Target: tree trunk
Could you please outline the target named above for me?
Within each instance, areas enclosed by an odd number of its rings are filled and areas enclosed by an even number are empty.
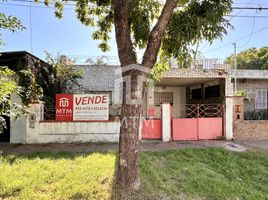
[[[117,179],[120,186],[126,189],[138,189],[140,185],[139,175],[138,170],[138,151],[139,123],[140,103],[136,104],[129,104],[127,95],[131,95],[129,97],[135,97],[137,86],[137,76],[135,76],[135,71],[131,70],[122,75],[126,77],[128,76],[131,78],[131,82],[126,82],[123,85],[123,99],[121,113],[121,121],[120,135],[119,146],[119,161]],[[136,64],[136,58],[131,39],[130,29],[131,21],[130,14],[133,4],[134,0],[114,0],[114,6],[115,14],[114,18],[116,37],[118,49],[118,53],[122,68],[128,66],[132,64]],[[130,84],[131,91],[127,93],[126,88],[127,84]]]
[[[133,69],[126,71],[121,75],[126,78],[130,78],[131,81],[125,81],[125,84],[123,88],[123,98],[121,114],[121,122],[119,148],[119,161],[117,179],[120,186],[126,189],[139,189],[140,183],[138,165],[138,153],[139,131],[139,127],[141,108],[141,101],[144,93],[143,90],[144,87],[139,84],[140,79],[138,78],[142,75],[144,83],[148,78],[148,73],[145,75],[137,65],[136,56],[131,38],[131,13],[134,1],[135,0],[114,0],[114,18],[116,41],[117,41],[118,53],[122,69],[125,67],[133,65],[137,66]],[[146,50],[143,58],[142,65],[151,70],[157,59],[157,55],[163,38],[165,29],[179,0],[167,0],[158,21],[152,31],[150,35]],[[129,102],[130,99],[137,103]],[[130,87],[130,91],[126,90]]]
[[[119,156],[118,177],[118,181],[120,185],[124,188],[131,189],[138,189],[140,185],[140,182],[138,168],[138,153],[139,125],[139,121],[140,105],[129,105],[124,102],[122,106],[121,123],[120,133],[119,150]]]

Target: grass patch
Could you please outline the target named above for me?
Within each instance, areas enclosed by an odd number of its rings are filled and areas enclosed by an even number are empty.
[[[208,148],[204,149],[187,149],[162,152],[143,153],[140,157],[140,166],[143,189],[145,191],[156,199],[209,199],[218,200],[227,199],[260,200],[268,199],[268,152],[250,152],[238,153],[227,151],[223,149]]]
[[[36,153],[17,156],[11,155],[1,156],[0,161],[0,199],[32,199],[36,200],[47,199],[109,199],[114,178],[116,154],[112,153],[100,154],[102,153],[83,154],[61,153],[54,154],[50,153]]]
[[[145,152],[140,154],[140,170],[142,186],[141,191],[124,194],[114,187],[116,163],[116,153],[110,153],[74,154],[72,153],[38,153],[19,155],[0,155],[0,199],[36,199],[40,200],[45,199],[111,199],[109,198],[121,199],[211,199],[215,200],[220,199],[263,200],[268,199],[268,151],[252,151],[241,153],[237,153],[215,148],[190,149],[186,149],[158,152]]]

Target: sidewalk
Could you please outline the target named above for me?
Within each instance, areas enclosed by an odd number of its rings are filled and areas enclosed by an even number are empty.
[[[18,145],[16,144],[0,143],[0,151],[3,151],[5,153],[12,153],[16,154],[36,152],[52,152],[54,153],[63,151],[76,153],[81,152],[87,153],[92,152],[101,152],[114,151],[118,151],[118,143],[107,143],[103,144],[91,143],[77,143],[65,144],[67,143],[61,144],[24,144]],[[160,141],[142,141],[139,145],[139,149],[142,151],[158,151],[171,150],[183,148],[200,148],[215,147],[224,148],[231,151],[242,152],[247,150],[247,147],[241,144],[237,144],[231,141],[203,140],[205,141],[191,141],[179,142],[163,143]]]
[[[242,141],[236,141],[236,143],[246,146],[253,148],[257,148],[264,149],[268,150],[268,140],[244,140]]]

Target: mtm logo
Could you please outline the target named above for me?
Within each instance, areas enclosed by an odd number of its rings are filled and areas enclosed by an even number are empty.
[[[67,98],[60,98],[59,103],[59,107],[69,107],[69,99]]]
[[[72,121],[73,119],[73,95],[71,94],[57,94],[56,97],[56,120],[61,121]]]

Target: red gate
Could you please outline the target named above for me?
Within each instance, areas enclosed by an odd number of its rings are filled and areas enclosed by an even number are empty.
[[[146,113],[143,114],[142,127],[142,139],[161,139],[162,137],[162,130],[161,111],[161,107],[155,107],[153,108],[149,108]]]
[[[174,141],[181,140],[192,140],[213,139],[217,139],[223,136],[223,104],[189,104],[177,110],[173,110],[173,114],[174,116],[172,120],[172,138]]]

